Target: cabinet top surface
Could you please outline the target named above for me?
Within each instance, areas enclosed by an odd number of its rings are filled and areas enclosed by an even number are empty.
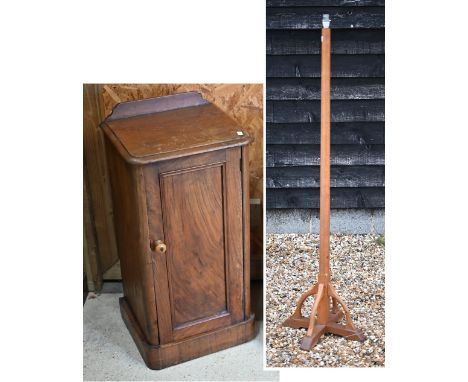
[[[249,137],[243,129],[219,108],[205,100],[197,93],[181,93],[177,95],[123,103],[116,106],[111,114],[101,125],[106,134],[119,151],[129,162],[140,163],[146,163],[230,147],[243,145],[249,142]]]

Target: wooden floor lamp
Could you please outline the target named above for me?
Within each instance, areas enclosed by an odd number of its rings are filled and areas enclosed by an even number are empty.
[[[319,273],[317,283],[300,297],[295,311],[292,316],[285,321],[282,325],[293,328],[307,328],[307,332],[301,343],[301,350],[311,350],[317,343],[322,334],[329,333],[345,337],[345,339],[363,341],[365,338],[362,332],[353,325],[350,312],[343,300],[339,296],[330,281],[329,251],[330,247],[330,63],[331,35],[329,27],[330,22],[328,13],[323,18],[322,38],[321,83],[321,141],[320,164],[320,254]],[[305,300],[313,294],[315,297],[309,318],[302,316],[301,309]],[[346,325],[338,324],[344,315],[346,319]]]

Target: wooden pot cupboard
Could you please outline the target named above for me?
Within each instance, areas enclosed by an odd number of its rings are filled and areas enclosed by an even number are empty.
[[[201,97],[199,93],[189,92],[163,97],[120,103],[102,124],[106,143],[106,152],[111,182],[118,250],[121,264],[124,294],[120,301],[120,308],[123,319],[147,366],[152,369],[160,369],[245,342],[254,337],[254,318],[250,306],[249,201],[248,137],[238,125],[218,108]]]

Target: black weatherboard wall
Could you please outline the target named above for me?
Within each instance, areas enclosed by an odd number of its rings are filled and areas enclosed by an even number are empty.
[[[328,13],[330,17],[332,33],[331,82],[332,113],[331,136],[331,208],[370,209],[384,208],[384,0],[353,1],[349,0],[267,0],[267,70],[266,92],[267,96],[266,165],[267,209],[296,208],[319,208],[320,105],[321,41],[322,15]]]

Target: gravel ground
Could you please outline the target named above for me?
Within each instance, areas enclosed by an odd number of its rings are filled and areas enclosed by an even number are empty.
[[[377,242],[378,235],[332,235],[331,240],[330,262],[332,283],[349,308],[355,325],[363,331],[366,338],[365,342],[348,341],[341,337],[329,334],[322,336],[317,345],[309,352],[300,350],[299,345],[307,330],[282,327],[282,322],[292,314],[300,296],[316,282],[318,270],[319,244],[319,236],[314,234],[269,234],[267,238],[266,269],[266,351],[267,367],[383,367],[385,359],[385,303],[384,246]],[[303,314],[308,316],[313,298],[308,298],[303,308]]]

